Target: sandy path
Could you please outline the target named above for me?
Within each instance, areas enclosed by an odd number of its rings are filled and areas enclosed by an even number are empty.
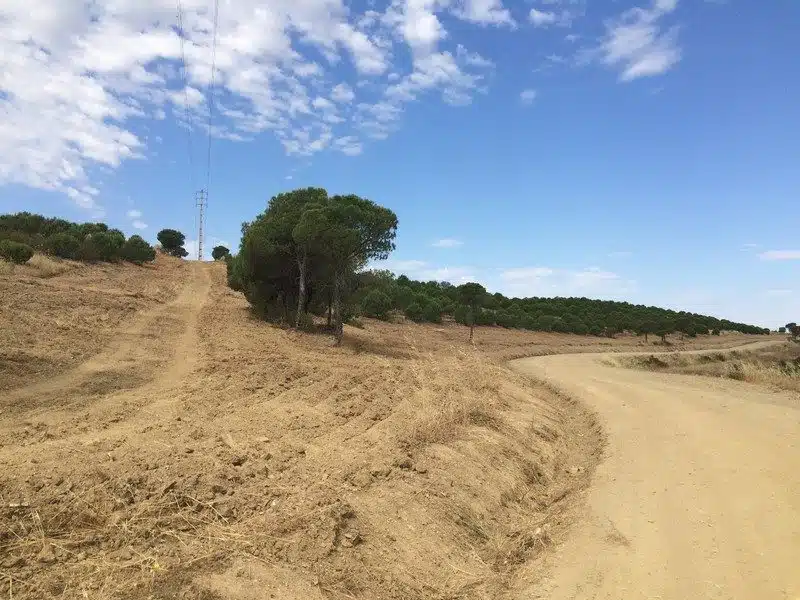
[[[117,333],[110,343],[96,354],[76,367],[55,377],[38,381],[30,385],[11,390],[0,399],[0,417],[16,422],[17,415],[24,414],[26,418],[58,423],[74,418],[75,407],[88,407],[90,421],[103,420],[114,414],[123,403],[151,409],[160,407],[173,390],[183,385],[198,362],[198,318],[210,294],[211,284],[208,267],[204,265],[190,265],[191,271],[176,297],[168,303],[138,313]],[[103,395],[103,403],[87,403],[87,396]],[[6,444],[0,434],[0,449]]]
[[[549,558],[549,578],[521,594],[521,598],[683,600],[690,598],[780,600],[800,597],[800,398],[744,383],[690,376],[658,374],[612,367],[601,363],[602,355],[561,355],[514,361],[514,369],[546,379],[582,399],[599,414],[609,436],[606,457],[597,470],[587,499],[585,522],[576,526],[568,541]]]

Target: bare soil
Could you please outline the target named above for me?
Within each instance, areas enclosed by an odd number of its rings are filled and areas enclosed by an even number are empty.
[[[5,303],[0,411],[0,597],[31,598],[497,598],[505,596],[517,573],[565,534],[572,510],[601,452],[601,435],[591,414],[561,394],[518,376],[466,342],[465,327],[434,328],[368,323],[366,329],[348,329],[344,347],[333,348],[329,337],[285,331],[252,318],[242,297],[225,288],[223,265],[192,264],[161,257],[153,268],[78,266],[46,279],[17,271],[0,278]]]
[[[453,324],[429,326],[367,322],[365,329],[347,328],[344,347],[333,348],[329,337],[286,331],[253,319],[242,296],[224,287],[224,267],[160,257],[153,267],[49,265],[0,272],[0,526],[0,598],[123,598],[127,599],[500,598],[540,597],[543,570],[584,515],[589,482],[602,453],[603,436],[594,412],[560,391],[566,382],[592,381],[595,371],[556,372],[557,389],[542,379],[550,372],[520,375],[503,365],[509,357],[558,352],[624,351],[643,347],[640,338],[603,339],[478,328],[476,347],[467,343],[467,329]],[[680,342],[686,348],[735,346],[753,338],[725,336]],[[635,538],[617,519],[619,540]]]

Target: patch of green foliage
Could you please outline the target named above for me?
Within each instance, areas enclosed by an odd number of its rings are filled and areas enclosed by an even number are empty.
[[[0,257],[1,257],[15,264],[24,264],[33,256],[34,252],[32,248],[28,245],[10,240],[0,240]]]
[[[33,250],[61,258],[91,262],[111,262],[119,260],[129,260],[141,264],[155,259],[155,253],[150,245],[137,235],[126,241],[124,233],[116,229],[110,229],[105,223],[76,223],[26,212],[0,215],[0,241],[21,243],[29,247]]]

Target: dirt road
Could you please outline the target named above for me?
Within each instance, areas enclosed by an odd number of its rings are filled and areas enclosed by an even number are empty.
[[[603,364],[603,355],[561,355],[515,361],[514,369],[546,379],[580,398],[597,412],[608,435],[607,456],[597,469],[585,508],[584,523],[576,525],[569,539],[548,560],[548,579],[519,595],[528,598],[569,599],[682,600],[690,598],[759,600],[800,599],[800,399],[736,381],[628,370]]]

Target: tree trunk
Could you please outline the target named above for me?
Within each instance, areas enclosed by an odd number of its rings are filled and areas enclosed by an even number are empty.
[[[328,298],[328,305],[327,322],[327,326],[329,330],[332,325],[332,306],[333,304],[332,291],[333,290],[329,289]]]
[[[301,317],[306,308],[306,276],[307,256],[305,251],[302,256],[298,256],[297,260],[300,273],[299,275],[298,298],[298,304],[295,322],[295,327],[300,329],[301,321]]]
[[[470,324],[470,333],[469,342],[472,343],[473,343],[474,333],[474,319]]]
[[[342,307],[341,296],[341,279],[342,279],[341,275],[337,273],[334,277],[333,294],[333,319],[334,337],[337,345],[341,344],[343,336]]]
[[[645,332],[645,342],[648,343],[648,334],[649,333]]]

